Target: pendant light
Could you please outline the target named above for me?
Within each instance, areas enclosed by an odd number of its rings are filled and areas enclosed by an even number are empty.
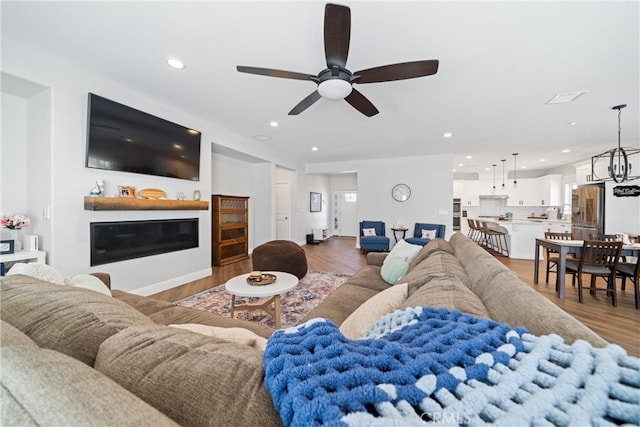
[[[513,183],[515,187],[517,185],[517,181],[516,176],[517,175],[516,170],[517,172],[516,165],[516,161],[517,155],[520,153],[513,153],[514,163],[514,179]]]
[[[502,164],[502,188],[504,191],[505,187],[505,165],[506,159],[503,159],[501,160]]]
[[[630,167],[628,160],[627,152],[621,146],[621,110],[626,107],[626,103],[612,107],[613,110],[618,110],[618,146],[610,151],[610,158],[609,173],[614,182],[619,183],[627,180]]]
[[[496,176],[496,164],[492,164],[493,170],[493,186],[492,191],[495,192],[496,190],[495,180]]]

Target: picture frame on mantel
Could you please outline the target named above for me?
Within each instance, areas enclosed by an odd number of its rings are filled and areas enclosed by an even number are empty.
[[[320,193],[314,192],[310,192],[310,212],[321,212],[322,210],[322,194]]]
[[[0,254],[13,254],[14,252],[14,240],[4,240],[0,241]]]

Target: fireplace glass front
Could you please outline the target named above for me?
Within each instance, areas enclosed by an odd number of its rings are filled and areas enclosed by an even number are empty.
[[[140,221],[102,222],[90,222],[91,260],[91,266],[104,264],[198,247],[199,245],[198,218],[152,220]]]

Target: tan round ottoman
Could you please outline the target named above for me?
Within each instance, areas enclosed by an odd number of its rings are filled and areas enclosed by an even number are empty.
[[[293,242],[285,240],[274,240],[263,244],[255,248],[252,253],[253,270],[270,271],[281,271],[293,274],[300,279],[306,275],[308,268],[305,251],[297,244]]]

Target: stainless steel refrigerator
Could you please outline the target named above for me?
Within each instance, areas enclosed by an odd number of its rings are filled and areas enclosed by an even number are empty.
[[[592,234],[604,234],[604,219],[605,189],[604,184],[596,184],[580,186],[572,191],[572,238],[579,240],[588,240],[592,238]]]

